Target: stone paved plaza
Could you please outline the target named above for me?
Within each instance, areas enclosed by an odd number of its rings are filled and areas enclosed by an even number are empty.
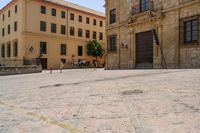
[[[50,75],[48,71],[38,74],[33,74],[9,76],[0,77],[0,133],[200,133],[200,70],[125,70],[106,71],[102,69],[92,70],[94,69],[85,69],[83,70],[66,70],[61,74],[57,71]]]

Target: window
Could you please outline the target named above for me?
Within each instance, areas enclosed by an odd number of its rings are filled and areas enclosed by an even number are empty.
[[[90,38],[90,31],[88,30],[86,30],[86,38]]]
[[[79,15],[78,18],[79,22],[82,22],[82,16]]]
[[[11,43],[7,44],[7,57],[11,57],[11,44],[9,44]]]
[[[18,43],[16,42],[14,42],[13,47],[13,56],[16,57],[18,56]]]
[[[151,5],[149,4],[151,4],[150,1],[151,0],[140,0],[140,12],[143,12],[149,10]]]
[[[17,22],[14,22],[14,30],[16,33],[17,29]]]
[[[57,31],[57,25],[53,23],[51,25],[51,31],[52,33],[56,33]]]
[[[40,21],[40,31],[41,31],[45,32],[46,30],[46,22],[42,21]]]
[[[52,8],[52,16],[56,16],[56,9]]]
[[[66,33],[66,26],[65,25],[61,25],[61,34],[65,35]]]
[[[93,39],[97,40],[96,39],[96,33],[97,32],[93,31]]]
[[[10,25],[8,25],[8,34],[10,34]]]
[[[78,37],[82,37],[82,29],[79,28],[78,31]]]
[[[103,27],[103,21],[100,21],[100,25],[99,23],[100,27]]]
[[[83,47],[82,46],[78,46],[78,56],[82,56],[83,54]]]
[[[60,47],[61,51],[61,55],[66,55],[66,44],[61,44]]]
[[[110,9],[110,24],[117,22],[116,21],[116,9],[112,9],[111,11]]]
[[[12,16],[11,15],[10,10],[8,10],[8,17]]]
[[[5,29],[3,27],[2,31],[2,35],[4,38],[5,34]]]
[[[66,14],[63,10],[61,13],[61,18],[65,19],[66,18]]]
[[[71,13],[70,16],[70,20],[74,20],[74,14]]]
[[[116,51],[116,35],[113,35],[109,37],[109,47],[108,45],[109,51]]]
[[[17,5],[15,5],[15,13],[17,13],[18,9]]]
[[[70,27],[70,35],[73,36],[74,36],[75,31],[74,27]]]
[[[46,54],[47,52],[47,43],[45,42],[40,42],[40,54],[43,55],[41,54]]]
[[[2,45],[1,48],[1,57],[4,58],[5,58],[5,45]]]
[[[191,43],[199,41],[198,40],[198,28],[199,30],[198,26],[199,28],[198,20],[196,19],[195,19],[188,21],[184,22],[184,43]]]
[[[99,40],[103,40],[103,33],[100,32],[99,35]]]
[[[5,18],[5,15],[3,14],[2,19],[4,22]]]
[[[41,6],[41,12],[42,14],[46,14],[46,7],[45,6]]]
[[[90,20],[87,16],[86,20],[86,24],[90,24]]]
[[[93,19],[93,25],[96,25],[96,19]]]

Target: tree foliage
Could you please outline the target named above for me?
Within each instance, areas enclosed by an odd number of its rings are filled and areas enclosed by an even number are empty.
[[[101,44],[95,40],[91,40],[93,41],[89,41],[87,45],[87,55],[95,57],[97,61],[98,56],[99,57],[102,57],[104,53],[104,50]]]

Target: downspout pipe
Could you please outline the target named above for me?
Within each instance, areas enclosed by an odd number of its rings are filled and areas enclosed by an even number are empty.
[[[120,70],[121,68],[121,46],[120,48],[121,40],[120,36],[121,38],[120,33],[120,28],[121,30],[120,23],[121,23],[120,20],[121,22],[120,18],[121,8],[120,10],[121,6],[120,7],[121,3],[121,0],[119,0],[118,4],[119,2],[119,16],[118,14],[119,18],[119,32],[118,36],[119,34],[119,39],[117,40],[119,40],[118,44],[119,52],[119,62],[118,66]]]
[[[178,15],[178,32],[179,36],[178,39],[179,37],[177,48],[178,48],[177,51],[178,49],[177,55],[178,53],[177,58],[178,58],[177,61],[177,67],[180,68],[180,9],[181,1],[179,0],[179,4]]]

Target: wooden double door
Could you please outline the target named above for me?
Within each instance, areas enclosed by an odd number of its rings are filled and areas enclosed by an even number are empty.
[[[48,63],[47,58],[41,58],[40,61],[42,68],[43,69],[47,69],[48,65]]]
[[[153,68],[153,36],[152,31],[147,31],[145,32],[137,33],[136,36],[136,68],[145,68],[143,69],[147,68],[148,69]]]

